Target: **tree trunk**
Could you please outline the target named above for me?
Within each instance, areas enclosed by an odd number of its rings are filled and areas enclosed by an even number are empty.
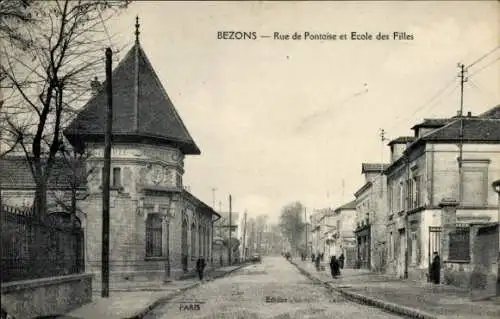
[[[45,181],[37,181],[33,206],[33,212],[36,217],[39,221],[43,222],[45,219],[47,215],[47,186]]]

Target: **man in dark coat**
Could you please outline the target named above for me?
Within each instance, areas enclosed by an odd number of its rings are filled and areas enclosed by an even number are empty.
[[[344,267],[344,262],[345,258],[343,253],[342,253],[339,258],[340,269],[343,269]]]
[[[337,256],[332,256],[331,259],[330,263],[330,267],[331,273],[333,278],[335,278],[340,275],[339,263],[336,257]]]
[[[315,259],[315,266],[317,271],[320,271],[320,258],[319,254],[318,254]]]
[[[440,258],[438,252],[434,252],[433,255],[433,260],[430,267],[430,281],[436,284],[439,284],[440,282]]]
[[[311,256],[311,260],[314,264],[315,260],[315,255],[313,252]]]
[[[205,262],[204,258],[200,257],[197,261],[196,265],[196,269],[200,280],[203,280],[203,273],[206,265]]]

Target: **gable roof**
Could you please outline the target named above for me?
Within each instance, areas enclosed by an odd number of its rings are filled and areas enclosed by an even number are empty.
[[[478,117],[482,118],[499,119],[500,119],[500,104],[478,115]]]
[[[415,137],[409,136],[401,136],[397,138],[390,141],[387,145],[390,146],[394,144],[405,144],[411,142],[413,142],[415,139]]]
[[[183,189],[182,193],[187,199],[193,201],[196,206],[196,207],[201,209],[209,213],[213,216],[216,216],[219,220],[221,216],[210,206],[205,203],[191,193],[185,189]]]
[[[414,125],[411,129],[415,130],[416,129],[421,127],[428,128],[438,128],[443,126],[453,120],[453,118],[435,118],[433,119],[424,119],[421,123]]]
[[[462,118],[454,121],[441,128],[431,132],[421,138],[421,140],[439,142],[451,142],[460,140],[461,121],[463,122],[462,139],[465,142],[500,142],[500,119],[472,118]]]
[[[356,208],[356,201],[354,200],[351,201],[335,209],[335,212],[338,212],[342,210],[355,210]]]
[[[155,143],[170,145],[180,149],[185,154],[192,154],[197,155],[201,153],[188,131],[165,90],[140,44],[138,39],[124,58],[112,72],[113,100],[113,113],[112,132],[114,141],[122,140],[131,141],[149,141]],[[107,96],[105,90],[101,89],[90,99],[82,110],[64,131],[65,135],[73,144],[78,145],[84,140],[103,141],[106,123]]]
[[[377,163],[362,163],[362,174],[366,173],[375,172],[379,172],[385,170],[390,164],[383,163],[385,164]]]
[[[2,189],[35,189],[35,183],[28,162],[24,156],[6,156],[0,159],[0,182],[2,186]],[[50,177],[47,185],[50,190],[67,190],[72,189],[72,185],[78,187],[78,188],[86,186],[86,175],[87,175],[85,163],[81,161],[71,163],[61,159],[54,162]],[[73,183],[73,177],[76,175],[75,183]]]

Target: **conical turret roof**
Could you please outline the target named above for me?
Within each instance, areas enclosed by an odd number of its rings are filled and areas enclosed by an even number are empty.
[[[134,45],[112,73],[113,111],[112,133],[114,142],[147,142],[162,145],[168,145],[179,148],[185,154],[199,155],[200,151],[184,124],[140,44],[137,38]],[[91,98],[83,109],[71,123],[64,132],[66,136],[74,146],[84,141],[103,141],[106,125],[107,96],[106,90],[102,89]],[[107,87],[105,82],[103,88]]]

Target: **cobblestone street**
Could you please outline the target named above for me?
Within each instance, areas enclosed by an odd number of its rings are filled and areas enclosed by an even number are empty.
[[[149,319],[158,318],[276,318],[284,319],[289,318],[398,318],[393,315],[374,308],[357,304],[347,300],[335,293],[329,292],[325,287],[315,284],[299,273],[296,268],[281,257],[266,257],[261,264],[251,265],[237,271],[231,275],[215,281],[209,281],[155,309],[145,317]]]

